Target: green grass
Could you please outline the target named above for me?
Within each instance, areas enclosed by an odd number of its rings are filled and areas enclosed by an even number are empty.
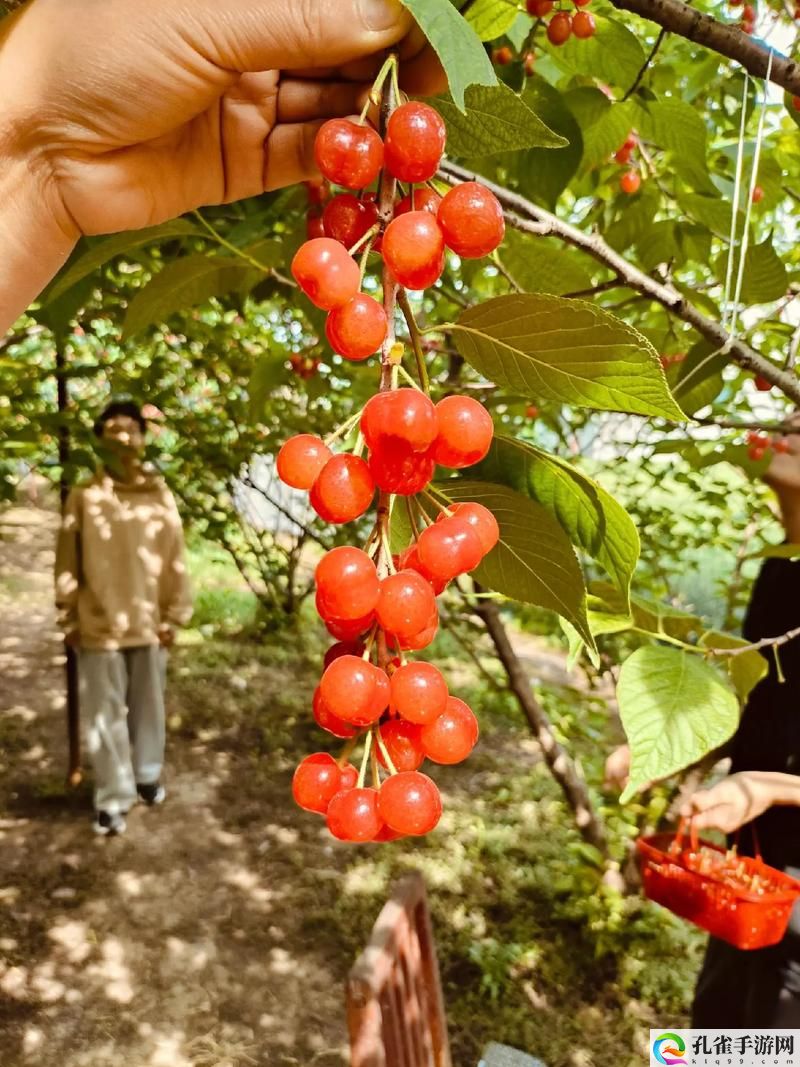
[[[229,554],[210,542],[195,537],[190,539],[187,548],[187,560],[194,599],[194,611],[191,627],[206,636],[213,634],[234,634],[253,626],[257,619],[259,611],[259,601],[247,586]]]

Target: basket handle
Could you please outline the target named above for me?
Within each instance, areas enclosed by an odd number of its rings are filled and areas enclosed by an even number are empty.
[[[756,821],[755,819],[746,824],[751,832],[754,849],[754,859],[759,863],[763,864],[761,853],[759,840],[756,828]],[[734,845],[734,851],[738,851],[739,841],[742,827],[736,831]]]
[[[686,836],[687,824],[689,828],[689,839],[692,851],[697,851],[698,845],[698,835],[692,817],[682,816],[679,823],[675,838],[669,850],[670,854],[674,856],[679,854],[684,847],[683,841]]]

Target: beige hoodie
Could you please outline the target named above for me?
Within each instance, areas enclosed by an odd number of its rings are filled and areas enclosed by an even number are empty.
[[[165,624],[185,625],[193,614],[185,563],[182,525],[173,496],[161,477],[143,471],[134,484],[122,483],[101,470],[88,484],[74,488],[67,499],[56,550],[56,602],[65,633],[79,631],[81,648],[112,649],[158,644],[158,628]]]

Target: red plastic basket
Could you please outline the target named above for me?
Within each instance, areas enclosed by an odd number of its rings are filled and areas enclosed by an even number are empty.
[[[686,841],[686,820],[682,820],[677,833],[661,833],[638,839],[637,846],[646,897],[740,949],[755,949],[775,944],[783,938],[792,908],[800,893],[800,882],[763,862],[760,856],[745,857],[705,840],[698,841],[694,827]],[[753,889],[736,883],[742,876],[751,876],[755,882]],[[728,861],[723,869],[714,861],[717,855]],[[733,878],[730,869],[730,861],[735,861],[736,870]]]

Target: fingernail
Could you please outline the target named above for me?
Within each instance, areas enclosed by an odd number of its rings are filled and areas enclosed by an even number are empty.
[[[399,0],[360,0],[362,18],[367,28],[376,31],[386,31],[404,19],[405,10]]]

